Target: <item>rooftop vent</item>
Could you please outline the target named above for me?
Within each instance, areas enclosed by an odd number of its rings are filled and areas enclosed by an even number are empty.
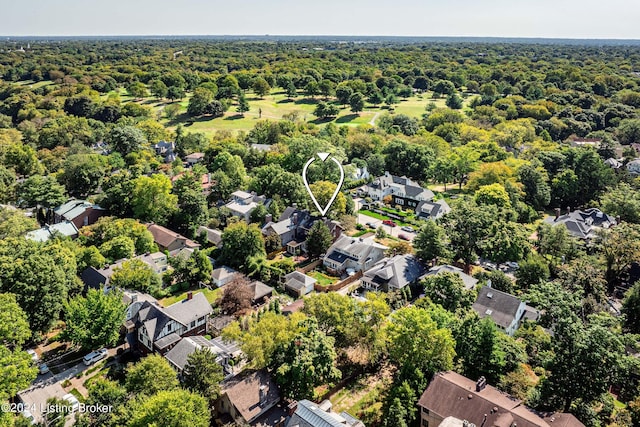
[[[490,292],[486,294],[487,298],[491,298],[489,299],[493,298],[493,294],[494,293]]]
[[[485,313],[487,315],[491,315],[493,313],[492,309],[487,309]]]

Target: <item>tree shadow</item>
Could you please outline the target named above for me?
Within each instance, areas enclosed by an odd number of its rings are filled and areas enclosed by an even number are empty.
[[[300,98],[302,99],[297,99],[295,100],[295,104],[313,105],[317,104],[319,100],[314,98]]]
[[[282,104],[293,103],[294,101],[295,100],[290,98],[287,98],[277,101],[277,104]]]
[[[224,120],[237,120],[245,118],[245,116],[241,114],[238,113],[238,114],[231,115],[224,118]]]
[[[327,118],[317,118],[313,120],[308,121],[308,123],[312,123],[313,124],[318,125],[331,122],[336,118],[334,117],[329,117]]]
[[[359,116],[359,114],[351,113],[353,114],[348,114],[344,116],[342,116],[335,120],[336,123],[348,123],[358,118]]]

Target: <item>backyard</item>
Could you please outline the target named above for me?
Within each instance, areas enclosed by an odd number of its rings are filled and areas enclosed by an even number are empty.
[[[317,280],[317,284],[324,287],[325,286],[329,286],[339,281],[341,279],[338,277],[330,276],[322,272],[315,270],[314,271],[307,273],[307,275]]]

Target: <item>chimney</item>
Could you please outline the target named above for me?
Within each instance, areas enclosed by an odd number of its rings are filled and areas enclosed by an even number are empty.
[[[560,208],[556,208],[554,209],[555,213],[555,220],[559,220],[558,219],[560,215]]]
[[[193,298],[193,292],[189,291],[187,294],[187,300],[192,300]]]
[[[259,389],[259,406],[261,406],[261,407],[267,403],[267,394],[268,396],[267,386],[265,385],[261,385]]]
[[[297,225],[298,223],[298,213],[294,213],[293,215],[293,219],[292,221],[294,225]]]
[[[132,304],[136,302],[137,302],[138,298],[138,294],[136,293],[135,293],[131,295],[131,302]]]
[[[567,207],[567,214],[568,216],[571,212],[571,207],[569,207],[571,206]]]
[[[292,206],[294,209],[297,208],[297,203],[292,203]]]
[[[480,392],[481,391],[486,387],[487,383],[487,382],[484,376],[481,376],[478,380],[476,384],[476,392]]]
[[[620,224],[621,222],[621,218],[619,215],[615,217],[616,223],[616,224]]]
[[[486,286],[489,288],[493,287],[492,286],[492,283],[490,278],[489,280],[488,278]]]
[[[291,401],[287,406],[288,415],[291,416],[296,412],[298,404],[298,402],[294,400],[295,401]]]
[[[265,217],[265,224],[267,224],[273,221],[273,217],[272,214],[266,214]]]

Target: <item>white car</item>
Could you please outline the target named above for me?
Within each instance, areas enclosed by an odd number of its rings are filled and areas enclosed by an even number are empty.
[[[71,406],[73,412],[76,412],[79,408],[80,404],[78,400],[74,395],[69,393],[63,396],[62,399],[68,402]]]
[[[46,374],[50,372],[50,370],[47,364],[45,363],[43,363],[38,366],[39,374],[42,375]]]
[[[108,353],[106,348],[102,348],[104,349],[97,350],[86,355],[83,359],[83,363],[88,366],[94,364],[94,363],[107,357]]]
[[[36,363],[39,359],[39,358],[36,352],[32,349],[25,350],[31,357],[34,363]]]

